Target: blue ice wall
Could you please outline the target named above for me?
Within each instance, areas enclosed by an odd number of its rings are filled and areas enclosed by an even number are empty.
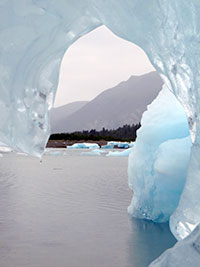
[[[137,140],[129,158],[128,175],[129,173],[129,185],[133,192],[133,198],[128,210],[131,215],[138,218],[152,220],[156,222],[167,222],[177,206],[185,183],[191,148],[192,145],[186,116],[182,106],[171,92],[164,86],[156,99],[149,105],[147,110],[143,115],[141,122],[141,127],[137,132]]]

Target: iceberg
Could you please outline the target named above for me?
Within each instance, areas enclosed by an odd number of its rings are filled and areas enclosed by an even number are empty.
[[[130,154],[132,150],[132,148],[127,148],[129,149],[126,149],[122,151],[109,151],[109,153],[105,156],[109,156],[124,157],[128,157]]]
[[[109,146],[112,146],[112,148],[117,147],[118,147],[119,142],[117,141],[111,141],[107,142],[108,147]]]
[[[98,149],[99,147],[99,145],[95,143],[76,143],[70,146],[67,146],[67,149],[96,149],[94,148]]]
[[[129,143],[127,142],[119,142],[118,144],[118,148],[126,149],[129,148]]]
[[[81,152],[81,155],[86,156],[99,156],[103,154],[104,154],[108,153],[104,150],[98,149],[94,149],[94,150],[87,152]]]
[[[130,148],[134,147],[135,143],[136,142],[130,142],[129,145]]]
[[[0,152],[7,153],[13,152],[13,149],[9,147],[2,145],[0,145]]]
[[[116,147],[122,149],[120,148],[125,149],[126,149],[130,147],[133,147],[134,146],[134,142],[129,142],[131,143],[127,142],[122,142],[114,141],[110,141],[105,145],[101,147],[104,149],[112,149]]]
[[[187,177],[178,207],[171,217],[170,226],[173,233],[179,239],[187,236],[200,221],[199,193],[200,183],[200,98],[199,94],[200,82],[200,66],[199,55],[200,23],[199,25],[200,4],[199,0],[162,0],[151,0],[147,1],[135,0],[110,0],[106,1],[94,0],[76,1],[62,0],[57,1],[41,0],[0,0],[0,109],[1,113],[0,130],[0,141],[17,151],[40,157],[43,152],[50,134],[49,121],[49,112],[53,104],[57,87],[60,67],[63,56],[67,49],[71,45],[80,37],[100,26],[105,25],[116,35],[141,47],[147,54],[152,64],[161,76],[166,86],[176,97],[184,108],[188,123],[192,142],[190,158],[188,164],[188,153],[184,152],[183,163],[187,163],[183,168],[184,174],[180,185],[176,188],[178,192],[173,202],[169,204],[171,211],[165,211],[165,207],[154,208],[151,204],[159,202],[159,197],[164,206],[168,206],[168,200],[164,204],[161,195],[158,189],[157,201],[153,200],[147,208],[147,217],[157,221],[165,220],[177,204],[179,195],[185,179]],[[177,139],[186,138],[184,127],[176,126],[179,133],[175,134],[175,123],[172,136],[170,133],[172,126],[167,119],[167,124],[160,131],[161,136],[156,141],[153,135],[151,141],[155,143],[156,154],[151,151],[147,155],[166,157],[164,152],[168,145],[172,147],[175,143],[164,144],[168,138],[170,143]],[[150,180],[145,189],[144,201],[150,197],[150,189],[163,188],[156,174],[148,172],[151,170],[159,173],[162,169],[166,170],[162,164],[162,158],[149,159],[155,165],[152,169],[144,167]],[[173,160],[169,157],[167,163],[170,170],[180,153],[174,150]],[[135,193],[136,199],[141,199],[136,193],[140,191],[141,184],[129,182]],[[131,212],[135,211],[136,207],[146,206],[132,203]],[[131,164],[128,171],[133,173],[132,178],[135,174]],[[187,138],[185,146],[189,148],[189,142]],[[128,161],[131,162],[133,155],[133,151]],[[168,172],[163,174],[167,177],[171,176]],[[134,151],[138,151],[138,143]],[[176,174],[183,172],[179,169]],[[149,128],[150,135],[153,129]],[[141,212],[137,211],[140,218]],[[169,114],[177,112],[173,110]],[[159,214],[163,218],[159,220]],[[183,129],[183,133],[179,130]]]
[[[129,177],[129,186],[133,191],[133,198],[128,210],[130,214],[137,218],[148,219],[157,222],[167,222],[169,218],[177,206],[185,183],[187,168],[189,162],[191,146],[192,145],[187,120],[183,108],[172,93],[164,86],[156,99],[148,107],[147,111],[143,114],[141,122],[141,127],[137,132],[137,140],[129,158],[129,165],[128,169]]]
[[[50,151],[48,154],[52,156],[59,156],[63,155],[63,151]]]
[[[102,149],[113,149],[114,147],[114,145],[109,144],[101,146]]]
[[[149,267],[171,267],[178,266],[182,267],[195,266],[193,267],[199,266],[200,260],[200,225],[198,225],[189,236],[179,242],[176,243],[173,248],[169,249],[166,251],[158,258],[149,265]]]

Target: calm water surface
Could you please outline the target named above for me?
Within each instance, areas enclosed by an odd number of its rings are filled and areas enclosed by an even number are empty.
[[[0,267],[141,267],[146,266],[166,249],[174,244],[175,240],[169,231],[167,224],[156,224],[149,222],[130,218],[126,212],[132,195],[127,185],[127,158],[96,156],[80,156],[80,151],[70,151],[67,155],[59,156],[45,155],[41,165],[38,159],[12,154],[5,154],[0,160]]]

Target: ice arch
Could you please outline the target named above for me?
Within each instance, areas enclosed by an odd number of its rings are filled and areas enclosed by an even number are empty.
[[[0,0],[0,109],[1,113],[0,130],[0,140],[16,149],[35,155],[41,155],[49,135],[48,112],[52,105],[57,86],[58,74],[61,60],[67,48],[79,37],[103,24],[117,35],[138,45],[146,52],[151,62],[163,78],[167,87],[175,94],[184,107],[190,127],[193,144],[186,185],[178,208],[171,220],[171,227],[176,236],[183,237],[189,233],[195,224],[200,222],[199,190],[200,180],[199,157],[200,105],[199,88],[200,78],[199,57],[200,25],[199,21],[200,5],[199,0],[151,0],[147,1],[135,0],[109,0],[105,1],[99,0],[57,0]]]

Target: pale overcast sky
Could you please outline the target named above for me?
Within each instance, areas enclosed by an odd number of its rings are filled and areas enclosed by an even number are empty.
[[[90,100],[106,89],[110,88],[127,79],[132,75],[140,75],[154,70],[153,66],[150,63],[145,53],[137,46],[127,41],[121,39],[116,36],[104,26],[102,26],[79,39],[67,50],[62,63],[58,88],[54,107],[61,106],[75,101],[86,100]]]

